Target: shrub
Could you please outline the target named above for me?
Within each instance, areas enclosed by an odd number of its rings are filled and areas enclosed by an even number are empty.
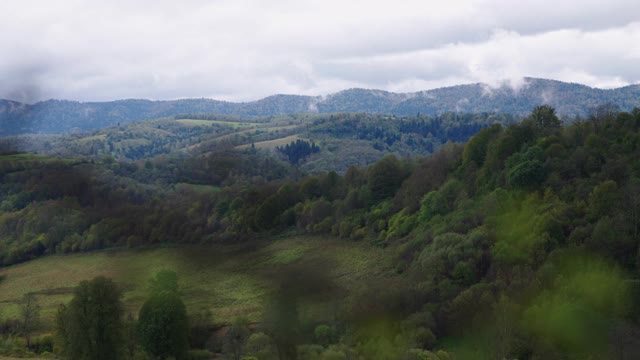
[[[316,343],[326,347],[327,346],[336,342],[336,333],[335,329],[323,324],[316,327],[314,331],[314,335],[315,337]]]
[[[189,350],[187,359],[192,360],[208,360],[212,358],[214,354],[207,350],[201,349],[196,349],[194,350]]]

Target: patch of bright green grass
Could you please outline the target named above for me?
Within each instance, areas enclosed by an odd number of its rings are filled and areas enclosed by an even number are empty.
[[[220,191],[220,187],[213,185],[189,184],[191,183],[179,183],[175,185],[179,189],[185,189],[192,190],[196,192],[208,193],[209,192],[216,192]]]
[[[301,248],[303,247],[297,247],[299,248],[286,249],[282,251],[275,252],[273,256],[269,259],[268,263],[275,265],[285,265],[290,264],[296,261],[301,259],[304,255],[306,249]]]
[[[284,146],[291,143],[297,140],[302,139],[299,134],[295,134],[297,135],[293,135],[271,140],[259,142],[254,143],[254,146],[259,149],[272,150],[280,146]],[[236,147],[239,149],[245,149],[251,146],[251,144],[246,144]]]

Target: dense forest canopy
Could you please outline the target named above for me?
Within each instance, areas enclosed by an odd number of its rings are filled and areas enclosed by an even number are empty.
[[[507,114],[485,113],[446,113],[439,115],[388,116],[359,113],[338,113],[325,115],[294,115],[258,118],[241,118],[218,115],[203,115],[187,114],[171,119],[163,119],[139,122],[92,131],[59,136],[53,135],[26,135],[0,138],[0,148],[35,153],[52,157],[79,158],[96,158],[111,157],[116,160],[163,162],[167,159],[182,159],[203,156],[222,151],[240,150],[253,154],[259,152],[296,165],[310,173],[332,171],[345,172],[349,166],[368,166],[386,155],[393,154],[399,157],[413,157],[430,155],[447,142],[464,142],[482,128],[496,123],[507,124],[519,122],[523,117]],[[294,146],[298,141],[316,145],[315,150],[299,158],[292,158],[278,149]]]
[[[55,158],[23,153],[4,154],[0,163],[0,261],[6,266],[44,256],[118,247],[133,248],[165,244],[240,244],[262,239],[274,241],[283,234],[320,235],[382,248],[393,264],[393,272],[376,275],[350,303],[338,305],[334,319],[325,319],[326,328],[301,324],[292,309],[299,309],[306,294],[327,295],[331,286],[311,290],[303,284],[282,286],[284,297],[275,296],[265,310],[264,333],[277,348],[283,358],[296,358],[289,351],[353,353],[365,358],[456,359],[516,358],[521,359],[626,358],[639,352],[640,314],[635,307],[640,295],[640,109],[622,113],[607,105],[587,118],[564,126],[551,106],[540,106],[518,123],[507,125],[463,121],[460,140],[477,131],[466,143],[446,143],[430,157],[400,158],[391,154],[366,167],[350,167],[343,173],[332,171],[308,175],[298,167],[252,149],[219,149],[198,157],[137,162],[116,161],[113,157]],[[407,134],[438,136],[460,128],[443,127],[440,119],[395,119],[386,127],[359,114],[319,120],[309,128],[310,133],[356,138],[392,146]],[[285,146],[284,153],[298,153],[297,147],[314,146],[301,140]],[[282,275],[282,284],[295,284],[300,278]],[[248,324],[240,322],[236,329],[244,332]],[[239,335],[244,345],[249,335]],[[321,348],[303,347],[312,342]],[[314,284],[325,284],[319,276]]]

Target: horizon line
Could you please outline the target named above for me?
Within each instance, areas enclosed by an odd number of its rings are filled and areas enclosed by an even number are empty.
[[[282,96],[294,96],[310,98],[325,98],[348,91],[354,90],[377,91],[383,92],[395,95],[404,95],[417,94],[444,89],[463,86],[484,85],[494,89],[500,89],[505,87],[517,90],[527,86],[526,81],[533,80],[537,80],[562,83],[566,84],[583,86],[594,90],[611,91],[634,86],[640,86],[640,82],[630,84],[622,86],[607,88],[590,86],[582,83],[545,78],[539,78],[526,76],[521,78],[525,80],[525,84],[516,88],[510,84],[513,79],[503,79],[497,82],[498,86],[483,82],[462,83],[458,84],[414,91],[401,92],[397,92],[375,88],[367,88],[359,87],[347,88],[326,94],[314,95],[309,95],[290,93],[276,93],[252,100],[238,101],[221,100],[213,97],[182,97],[166,99],[138,98],[133,97],[129,98],[118,98],[110,100],[91,100],[87,101],[58,98],[52,98],[30,102],[25,102],[17,100],[5,98],[0,98],[0,101],[6,101],[31,106],[41,103],[54,101],[67,102],[72,102],[84,104],[91,103],[105,103],[127,101],[171,102],[174,101],[197,100],[207,100],[225,103],[236,104],[244,104],[256,102],[273,97]]]

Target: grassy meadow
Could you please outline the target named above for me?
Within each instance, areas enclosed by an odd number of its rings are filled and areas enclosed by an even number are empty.
[[[175,121],[183,125],[190,126],[203,126],[220,125],[232,127],[236,128],[240,128],[254,126],[258,125],[260,123],[255,123],[243,121],[243,122],[234,121],[212,120],[187,119],[180,119]]]
[[[383,251],[365,244],[310,237],[292,237],[270,242],[256,242],[231,246],[190,246],[127,250],[114,250],[59,256],[50,256],[1,269],[0,275],[4,278],[0,284],[0,307],[4,318],[18,316],[19,302],[24,294],[35,293],[42,310],[45,327],[50,327],[57,307],[71,299],[73,289],[79,282],[101,275],[113,278],[123,290],[127,311],[136,313],[145,300],[148,281],[158,270],[169,269],[177,271],[185,302],[191,314],[210,309],[216,322],[228,322],[238,315],[245,315],[254,321],[259,320],[270,290],[274,287],[270,277],[280,269],[295,265],[304,264],[315,267],[315,271],[326,273],[338,287],[353,291],[364,278],[387,272],[390,266],[385,266]]]

